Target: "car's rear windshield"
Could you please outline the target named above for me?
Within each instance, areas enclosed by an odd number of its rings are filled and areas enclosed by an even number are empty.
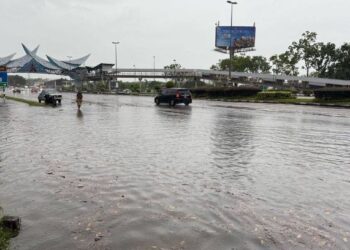
[[[56,90],[52,89],[46,89],[42,91],[49,94],[55,94],[58,92]]]

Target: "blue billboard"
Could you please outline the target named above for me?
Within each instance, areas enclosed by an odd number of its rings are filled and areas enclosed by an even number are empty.
[[[8,81],[8,77],[7,72],[5,67],[0,67],[0,86],[7,86]]]
[[[251,48],[255,47],[256,26],[217,26],[216,29],[216,47],[222,49],[233,49],[237,50],[247,48]]]

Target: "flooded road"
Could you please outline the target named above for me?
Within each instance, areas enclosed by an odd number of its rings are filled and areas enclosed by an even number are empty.
[[[62,107],[30,107],[25,104],[8,101],[0,106],[0,205],[8,213],[22,217],[23,228],[18,238],[12,240],[12,249],[228,249],[350,249],[350,113],[348,109],[337,109],[282,105],[228,103],[195,100],[192,106],[171,108],[165,106],[155,107],[152,97],[85,95],[81,113],[77,112],[73,94],[65,94]]]

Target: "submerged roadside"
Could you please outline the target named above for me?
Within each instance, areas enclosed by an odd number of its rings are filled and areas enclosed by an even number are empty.
[[[338,88],[327,88],[316,90],[304,90],[307,94],[302,93],[302,94],[295,90],[275,90],[261,91],[261,89],[252,87],[239,87],[237,88],[218,88],[196,89],[191,90],[195,97],[201,99],[229,102],[261,103],[272,104],[286,104],[299,105],[318,106],[331,107],[350,108],[350,89]]]
[[[201,99],[205,99],[215,101],[229,102],[244,103],[254,103],[275,104],[283,104],[296,105],[317,106],[339,108],[350,108],[350,100],[322,100],[305,98],[291,99],[280,99],[260,100],[256,98],[199,98]]]
[[[10,239],[15,237],[19,234],[21,221],[20,218],[11,216],[4,216],[3,210],[0,206],[0,248],[1,250],[5,250],[9,248],[10,243]]]

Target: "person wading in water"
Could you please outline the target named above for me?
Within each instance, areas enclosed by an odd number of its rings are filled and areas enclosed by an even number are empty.
[[[81,106],[82,105],[83,97],[83,96],[81,91],[78,91],[77,95],[76,96],[76,101],[79,111]]]

